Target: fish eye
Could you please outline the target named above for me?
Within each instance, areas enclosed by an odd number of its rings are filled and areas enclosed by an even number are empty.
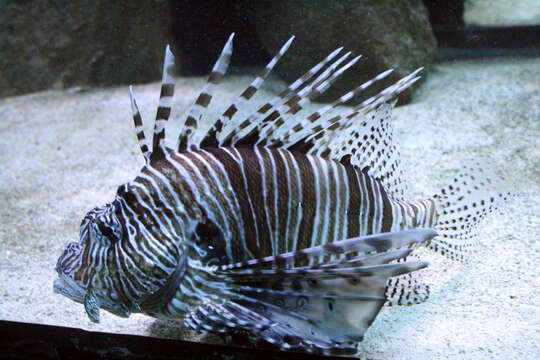
[[[97,239],[105,245],[109,245],[115,242],[120,239],[121,235],[121,229],[112,224],[105,223],[101,221],[95,221],[92,228]]]
[[[112,229],[109,227],[101,223],[98,223],[98,228],[102,235],[110,239],[115,237],[115,235]]]

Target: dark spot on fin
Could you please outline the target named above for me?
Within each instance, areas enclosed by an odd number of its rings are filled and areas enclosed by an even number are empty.
[[[386,251],[390,249],[392,245],[392,241],[391,240],[383,239],[367,239],[365,242],[371,246],[375,247],[377,252],[382,252]]]

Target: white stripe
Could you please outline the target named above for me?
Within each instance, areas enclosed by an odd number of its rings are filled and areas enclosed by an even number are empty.
[[[295,158],[291,153],[287,151],[291,159],[291,161],[294,167],[294,171],[296,175],[296,179],[298,191],[297,198],[298,198],[296,223],[295,230],[293,234],[293,243],[290,251],[297,250],[297,242],[300,235],[299,233],[300,231],[301,221],[303,214],[302,206],[303,196],[302,192],[303,188],[303,185],[301,181],[300,169],[299,168]]]
[[[128,242],[135,252],[141,256],[148,256],[148,250],[144,247],[141,246],[143,242],[138,239],[137,236],[138,233],[134,226],[130,225],[134,230],[131,234],[128,230]],[[130,207],[124,199],[121,198],[122,208],[128,211],[132,214],[132,218],[136,221],[139,226],[139,230],[141,231],[140,235],[148,241],[148,232],[143,224],[137,221],[137,215],[134,210]],[[142,271],[133,261],[132,257],[126,255],[130,253],[126,250],[129,250],[122,245],[122,252],[125,254],[124,259],[132,265],[133,269],[137,270],[139,276],[136,277],[138,282],[144,287],[142,283],[139,282],[140,278],[148,278],[149,276]],[[121,241],[119,244],[123,244]],[[144,236],[146,233],[146,237]]]
[[[155,129],[154,134],[158,134],[159,133],[165,128],[167,121],[163,119],[157,119],[155,123]]]
[[[332,161],[330,163],[333,175],[334,180],[336,185],[335,189],[335,199],[334,224],[333,235],[331,241],[335,242],[343,239],[340,239],[340,232],[342,227],[340,225],[340,221],[343,217],[343,213],[341,209],[341,198],[340,196],[341,192],[341,188],[339,172],[341,166],[337,166],[336,162]],[[329,242],[328,240],[325,242]]]
[[[317,234],[317,230],[320,219],[321,212],[322,212],[320,203],[321,189],[319,180],[318,175],[317,165],[315,162],[316,157],[310,156],[306,156],[313,170],[315,185],[315,197],[316,201],[315,208],[315,215],[312,227],[312,235],[310,244],[310,247],[314,247],[316,244]]]
[[[159,98],[159,107],[165,108],[169,108],[170,109],[172,105],[173,97],[171,96],[164,96]]]
[[[271,165],[272,183],[273,200],[274,210],[271,217],[273,216],[274,224],[274,232],[272,238],[272,243],[273,251],[272,253],[277,255],[282,251],[279,248],[279,222],[278,201],[278,194],[277,173],[276,175],[277,169],[274,158],[270,150],[266,148],[264,148],[270,160]]]
[[[344,205],[344,209],[343,213],[346,215],[343,218],[343,224],[342,229],[341,238],[344,239],[347,237],[348,231],[348,220],[349,222],[348,212],[350,201],[350,196],[349,179],[347,173],[347,172],[344,166],[340,166],[340,168],[342,172],[341,178],[344,184],[344,200],[345,198]]]
[[[369,215],[369,208],[370,206],[365,177],[366,175],[362,172],[354,171],[357,175],[359,181],[361,197],[361,209],[359,217],[360,217],[360,227],[359,236],[363,236],[367,235],[367,223]]]
[[[271,243],[273,244],[272,233],[272,227],[270,221],[269,213],[269,209],[267,205],[267,198],[266,173],[264,165],[264,160],[259,152],[260,148],[254,146],[254,152],[257,158],[261,171],[260,175],[261,177],[261,185],[262,189],[261,189],[263,197],[264,215],[266,222]],[[277,255],[274,252],[273,255]]]
[[[322,230],[319,237],[319,240],[316,245],[321,245],[324,243],[331,241],[329,231],[329,225],[331,214],[330,215],[331,199],[331,193],[329,177],[330,168],[327,166],[329,165],[327,161],[320,158],[317,158],[320,168],[323,174],[324,180],[322,183],[321,189],[325,188],[325,200],[324,213],[320,214],[323,220],[323,225]],[[317,229],[315,227],[313,232],[317,233]]]
[[[285,245],[284,252],[290,251],[289,245],[290,241],[289,234],[291,220],[292,210],[292,190],[290,172],[289,164],[286,158],[286,154],[284,150],[278,149],[277,151],[282,160],[285,170],[285,180],[287,184],[288,193],[287,206],[287,216],[285,224],[284,240],[285,238],[284,245]],[[283,214],[279,214],[280,218]]]

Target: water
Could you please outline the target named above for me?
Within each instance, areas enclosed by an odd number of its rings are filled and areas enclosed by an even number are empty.
[[[428,278],[434,284],[431,298],[424,304],[408,308],[389,308],[382,311],[360,346],[368,358],[532,358],[539,354],[540,286],[537,265],[540,255],[540,180],[540,57],[505,57],[437,63],[417,92],[411,104],[394,110],[396,132],[411,171],[413,190],[418,197],[431,195],[448,181],[463,162],[478,156],[490,158],[494,166],[504,168],[509,174],[522,196],[507,207],[502,215],[493,217],[483,229],[478,259],[469,267],[457,266],[440,260]],[[193,339],[200,338],[183,330],[178,324],[136,315],[124,320],[102,311],[100,325],[90,323],[82,306],[52,292],[52,282],[55,277],[54,265],[66,243],[77,240],[80,220],[87,210],[112,198],[118,185],[133,178],[142,164],[133,133],[126,86],[82,92],[47,91],[0,100],[0,161],[2,168],[0,175],[2,214],[0,221],[0,319],[67,326],[110,332]],[[173,112],[177,119],[194,100],[206,78],[187,78],[177,85]],[[249,81],[248,77],[234,75],[226,78],[214,99],[216,115]],[[136,86],[137,98],[144,118],[153,119],[159,84]],[[269,97],[274,94],[268,89],[263,96]],[[283,85],[275,79],[272,87]]]

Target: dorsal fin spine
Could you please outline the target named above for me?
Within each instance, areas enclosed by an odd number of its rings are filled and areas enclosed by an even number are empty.
[[[155,124],[154,123],[153,146],[152,153],[165,153],[165,148],[164,142],[165,138],[165,126],[170,116],[172,100],[174,93],[174,57],[170,49],[169,45],[166,45],[163,69],[162,82],[159,103],[157,110]]]
[[[177,151],[180,152],[192,147],[198,147],[198,144],[193,143],[191,138],[198,128],[202,116],[211,101],[213,92],[216,85],[219,84],[228,68],[232,54],[234,33],[232,33],[229,37],[218,59],[215,64],[209,77],[199,96],[192,107],[183,125],[178,138]]]
[[[144,132],[142,116],[140,114],[133,91],[132,87],[130,84],[129,89],[131,104],[132,113],[134,125],[136,131],[137,141],[140,148],[141,152],[145,158],[147,163],[150,155],[148,146],[146,142],[146,137]]]

